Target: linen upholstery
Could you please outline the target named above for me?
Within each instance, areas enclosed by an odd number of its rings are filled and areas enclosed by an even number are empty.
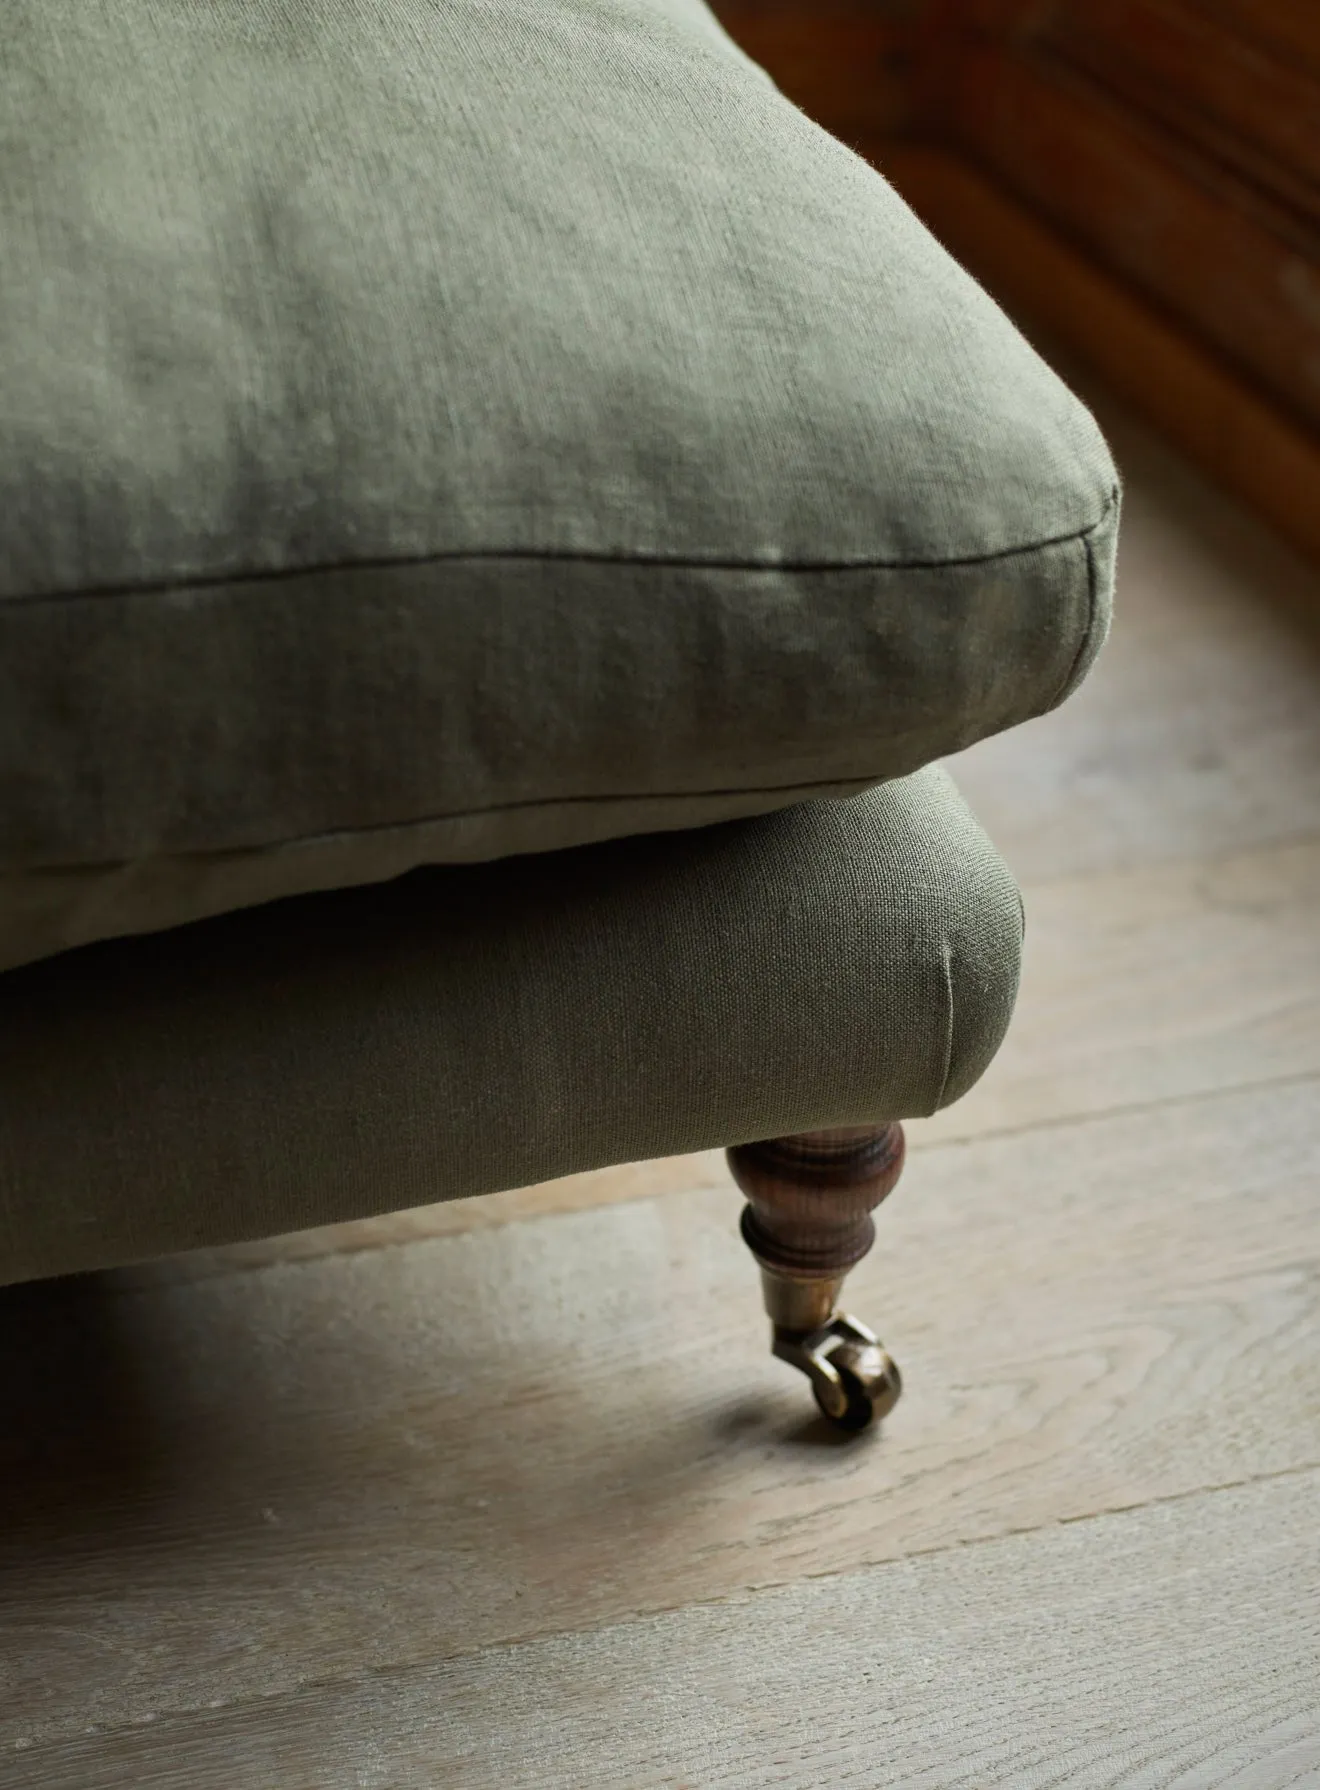
[[[9,0],[0,82],[0,968],[100,936],[153,928],[289,893],[391,877],[419,862],[475,860],[711,821],[899,775],[1061,701],[1087,667],[1106,629],[1118,498],[1111,460],[1089,415],[875,172],[792,107],[692,0]]]
[[[294,899],[151,936],[98,943],[0,976],[0,1281],[94,1268],[512,1186],[595,1166],[814,1128],[926,1113],[957,1098],[984,1070],[1005,1031],[1016,988],[1022,920],[1015,884],[942,770],[933,768],[851,799],[813,803],[672,838],[649,836],[485,865],[421,869],[390,884]]]

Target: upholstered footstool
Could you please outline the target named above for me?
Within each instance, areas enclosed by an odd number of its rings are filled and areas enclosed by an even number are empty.
[[[849,800],[806,804],[761,818],[475,866],[426,868],[384,885],[296,898],[144,937],[94,944],[0,976],[0,1272],[8,1280],[66,1273],[505,1188],[606,1164],[728,1144],[752,1204],[746,1236],[766,1266],[774,1321],[797,1338],[832,1320],[835,1284],[870,1243],[869,1211],[901,1166],[900,1117],[928,1113],[962,1093],[990,1061],[1012,1012],[1021,916],[1015,886],[942,771],[931,768]]]
[[[700,1147],[729,1146],[780,1354],[804,1370],[832,1419],[859,1428],[897,1396],[898,1374],[871,1332],[838,1312],[838,1290],[902,1164],[901,1120],[956,1100],[992,1059],[1012,1011],[1022,931],[1017,889],[936,760],[1061,702],[1085,674],[1107,626],[1118,501],[1113,466],[1090,416],[868,166],[796,112],[693,0],[104,0],[14,0],[0,60],[0,385],[0,1281],[79,1272]]]

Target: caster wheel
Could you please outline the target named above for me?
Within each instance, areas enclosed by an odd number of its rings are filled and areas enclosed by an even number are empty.
[[[848,1314],[838,1313],[825,1325],[805,1336],[776,1326],[772,1345],[775,1355],[808,1374],[819,1409],[837,1428],[852,1432],[861,1431],[893,1409],[902,1391],[902,1381],[897,1365],[872,1331]]]
[[[829,1388],[833,1394],[828,1403],[820,1380],[812,1383],[818,1407],[834,1426],[849,1433],[861,1431],[893,1409],[901,1393],[902,1383],[897,1365],[887,1351],[877,1344],[845,1342],[826,1357],[836,1371],[843,1398],[841,1409],[837,1390]]]

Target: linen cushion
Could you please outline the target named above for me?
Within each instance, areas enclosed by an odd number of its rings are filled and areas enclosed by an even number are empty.
[[[934,767],[847,801],[821,801],[693,832],[680,850],[658,835],[489,864],[425,868],[383,886],[300,897],[153,936],[97,943],[0,976],[0,1282],[96,1268],[201,1245],[222,1244],[535,1181],[581,1169],[809,1129],[921,1114],[957,1099],[989,1064],[1009,1020],[1018,978],[1022,915],[1015,885],[943,771]]]
[[[693,0],[9,0],[0,74],[0,965],[289,893],[390,877],[423,861],[474,860],[717,820],[894,777],[1059,702],[1085,671],[1106,627],[1118,499],[1111,460],[1089,415],[871,168],[792,107]]]

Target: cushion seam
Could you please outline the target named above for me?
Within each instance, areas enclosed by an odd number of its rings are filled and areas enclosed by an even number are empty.
[[[645,570],[729,571],[742,573],[809,572],[841,574],[871,570],[941,570],[995,564],[1077,542],[1085,544],[1090,558],[1089,539],[1106,525],[1117,498],[1112,491],[1097,519],[1082,528],[1009,548],[945,558],[794,558],[762,559],[679,556],[609,551],[504,548],[445,550],[414,555],[382,556],[285,567],[154,578],[126,583],[47,591],[32,591],[0,596],[0,616],[6,605],[23,606],[150,595],[324,576],[346,572],[384,570],[466,561],[494,561],[616,565]]]
[[[1097,525],[1075,537],[1081,545],[1086,556],[1088,589],[1088,607],[1087,624],[1060,686],[1048,708],[1056,708],[1064,702],[1075,686],[1081,666],[1090,647],[1096,629],[1099,604],[1099,574],[1093,539],[1101,525]],[[1118,500],[1118,494],[1116,489],[1112,494],[1101,522],[1105,521],[1112,512]]]
[[[818,799],[836,801],[903,778],[864,776],[847,778],[823,778],[785,785],[736,785],[713,789],[618,792],[547,797],[315,831],[227,847],[165,850],[138,857],[0,863],[0,882],[13,877],[114,870],[150,863],[215,861],[396,832],[403,834],[422,827],[482,820],[491,816],[579,808],[615,803],[639,806],[676,801],[715,801],[725,798],[795,795],[799,792],[819,792]],[[754,815],[724,817],[728,823],[765,817]],[[815,799],[810,795],[800,795],[801,803]],[[519,851],[500,856],[527,856]]]

